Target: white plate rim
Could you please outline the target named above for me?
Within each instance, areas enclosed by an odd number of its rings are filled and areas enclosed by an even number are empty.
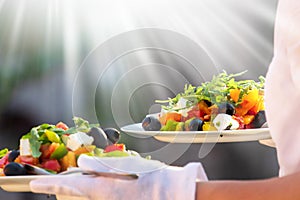
[[[64,175],[21,175],[19,176],[0,176],[0,187],[4,190],[10,192],[31,192],[29,184],[30,184],[30,181],[37,179],[45,178],[49,179],[50,178],[61,176],[59,177],[68,177]]]
[[[269,132],[269,128],[263,128],[245,129],[233,130],[211,131],[147,131],[143,130],[141,123],[132,124],[121,127],[121,131],[131,134],[135,135],[144,136],[151,136],[163,142],[182,143],[190,142],[195,143],[200,143],[219,142],[217,143],[226,142],[238,142],[251,141],[255,141],[263,139],[270,139],[271,137]]]

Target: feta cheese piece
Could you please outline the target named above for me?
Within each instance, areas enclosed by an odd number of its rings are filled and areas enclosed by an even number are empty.
[[[20,139],[20,155],[23,156],[31,156],[32,154],[32,152],[30,146],[29,139]]]
[[[67,137],[69,137],[67,141],[67,148],[71,149],[73,151],[77,150],[80,147],[84,145],[91,145],[93,143],[94,139],[93,137],[89,136],[85,133],[81,132],[77,132],[77,133],[72,134]]]
[[[189,101],[181,97],[178,101],[176,107],[177,108],[182,109],[178,112],[184,117],[187,117],[188,116],[188,112],[192,109],[188,108],[186,108],[187,106],[187,102]]]
[[[187,101],[187,100],[181,97],[178,101],[177,103],[177,107],[179,108],[183,108],[186,107]]]
[[[221,113],[222,114],[218,114],[213,121],[214,126],[216,127],[218,131],[224,130],[228,127],[230,126],[230,129],[237,129],[239,127],[239,123],[234,119],[233,120],[232,116],[227,114]]]
[[[231,120],[232,126],[231,124],[230,130],[234,130],[238,129],[240,125],[238,121],[232,118],[232,122]]]

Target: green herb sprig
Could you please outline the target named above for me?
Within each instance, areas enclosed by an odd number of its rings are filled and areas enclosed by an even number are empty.
[[[174,98],[170,98],[166,100],[157,100],[154,102],[163,104],[168,103],[168,105],[162,105],[162,109],[169,111],[177,111],[191,107],[195,105],[202,100],[205,100],[211,102],[211,104],[219,104],[223,102],[230,102],[234,104],[234,105],[238,105],[241,101],[243,96],[248,93],[248,91],[252,89],[256,89],[263,90],[265,81],[265,78],[262,76],[259,77],[259,82],[255,82],[254,80],[246,80],[236,81],[235,78],[242,75],[246,73],[247,71],[242,72],[234,74],[228,74],[224,71],[217,75],[213,76],[212,81],[202,83],[201,85],[197,87],[190,84],[189,85],[185,85],[184,90],[182,93],[177,94]],[[240,89],[241,92],[239,100],[236,102],[234,102],[229,98],[231,89]],[[180,98],[183,98],[187,100],[186,108],[179,108],[176,106]]]

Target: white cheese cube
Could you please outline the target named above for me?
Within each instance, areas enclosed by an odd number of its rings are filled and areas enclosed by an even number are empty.
[[[23,156],[31,156],[32,154],[32,152],[30,146],[29,139],[20,139],[20,155]]]
[[[230,129],[237,129],[239,127],[239,123],[234,119],[233,120],[232,116],[227,114],[221,113],[222,114],[218,114],[213,121],[214,126],[216,127],[218,131],[223,130],[225,130],[229,125],[230,127]]]
[[[69,137],[67,141],[67,148],[71,149],[73,151],[77,150],[80,147],[84,145],[91,145],[93,143],[94,139],[93,137],[89,136],[85,133],[81,132],[77,132],[77,133],[72,134],[67,137]]]

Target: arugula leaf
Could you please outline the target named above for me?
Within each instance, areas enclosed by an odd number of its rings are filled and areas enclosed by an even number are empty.
[[[39,150],[42,143],[43,142],[39,141],[40,135],[39,137],[38,130],[36,130],[40,127],[34,127],[36,128],[32,128],[29,134],[30,136],[29,138],[30,148],[32,152],[32,156],[36,158],[40,157],[41,153],[40,150]]]
[[[78,132],[78,131],[87,133],[92,127],[99,127],[99,124],[92,124],[90,125],[88,121],[83,119],[79,117],[73,117],[73,119],[75,126],[75,130],[74,128],[70,131],[74,131]]]
[[[242,75],[248,71],[244,71],[239,73],[233,74],[228,74],[224,71],[218,75],[214,75],[211,81],[202,83],[201,85],[197,87],[190,85],[185,85],[183,92],[178,94],[173,98],[169,98],[168,100],[157,100],[154,102],[163,104],[168,102],[168,105],[162,105],[162,109],[169,111],[177,111],[191,107],[195,105],[202,100],[210,101],[213,104],[218,104],[230,101],[233,105],[238,105],[241,101],[243,95],[247,94],[250,89],[256,89],[263,90],[265,79],[262,75],[259,78],[259,82],[255,82],[254,80],[246,80],[236,81],[235,78]],[[229,97],[231,89],[236,89],[236,88],[241,90],[240,97],[238,102],[232,102]],[[178,108],[176,104],[177,104],[180,98],[183,98],[187,100],[187,106],[183,108]]]

